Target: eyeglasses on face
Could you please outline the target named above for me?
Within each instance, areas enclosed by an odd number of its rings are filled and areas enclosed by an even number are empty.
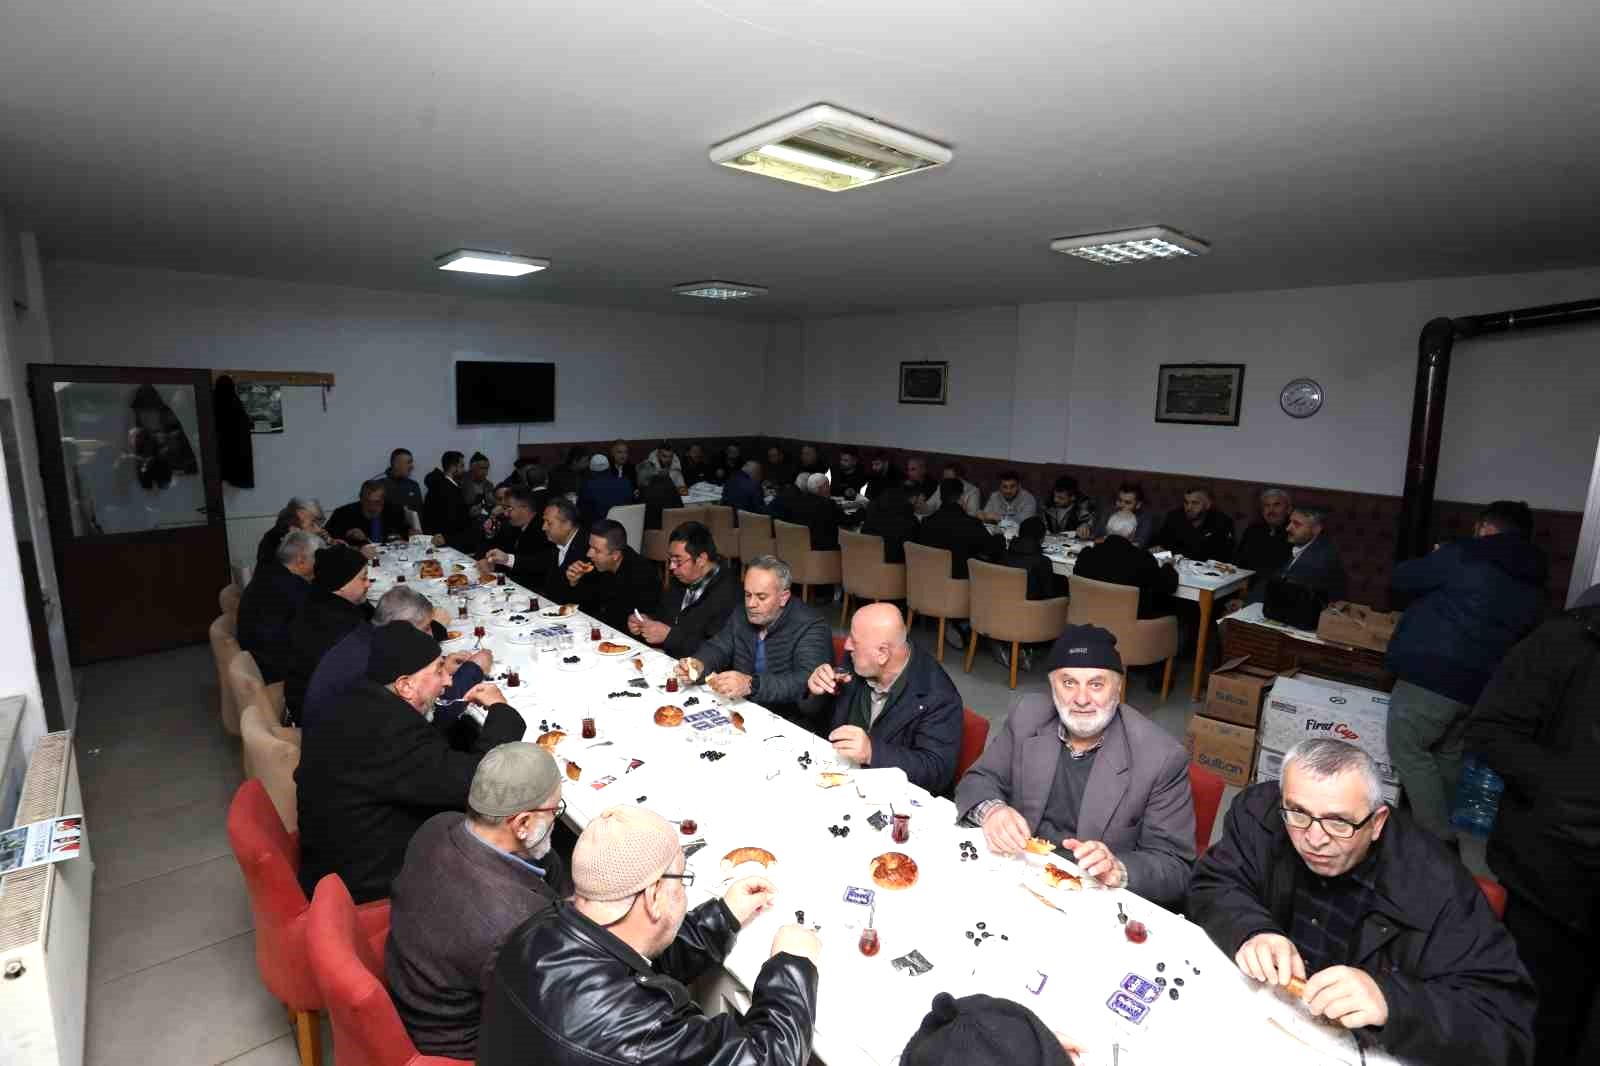
[[[557,804],[551,807],[542,807],[529,809],[531,813],[537,813],[554,812],[555,819],[559,820],[564,814],[567,808],[566,803],[564,799],[558,799]]]
[[[685,888],[691,887],[694,883],[695,879],[695,874],[691,871],[686,871],[680,874],[664,873],[660,876],[664,879],[674,879],[682,881]]]
[[[1337,839],[1349,839],[1359,830],[1371,822],[1382,805],[1376,807],[1364,818],[1357,822],[1337,817],[1315,817],[1306,812],[1282,807],[1280,812],[1287,826],[1297,830],[1306,830],[1315,822],[1329,837]]]

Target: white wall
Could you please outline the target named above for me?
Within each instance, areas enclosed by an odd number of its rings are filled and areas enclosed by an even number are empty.
[[[806,417],[786,420],[786,435],[953,452],[1310,485],[1396,495],[1403,487],[1418,334],[1428,318],[1482,313],[1600,296],[1599,270],[1162,299],[1040,304],[940,313],[845,317],[806,322],[799,371],[784,388],[802,388]],[[1510,335],[1459,344],[1451,372],[1438,497],[1453,500],[1527,499],[1534,507],[1582,510],[1600,421],[1600,327]],[[1241,424],[1236,428],[1156,424],[1152,417],[1159,364],[1188,361],[1246,363]],[[951,362],[951,403],[943,409],[897,404],[897,362],[922,357]],[[1323,411],[1308,421],[1291,420],[1278,409],[1278,391],[1299,375],[1315,377],[1328,394]]]
[[[328,510],[354,498],[360,481],[383,470],[391,447],[404,446],[416,453],[419,481],[445,449],[481,450],[493,460],[496,479],[507,472],[518,442],[756,433],[760,426],[771,327],[696,315],[665,315],[298,284],[61,261],[47,270],[56,359],[61,363],[328,371],[338,375],[324,414],[320,389],[285,389],[285,434],[254,436],[256,489],[225,489],[234,562],[252,561],[261,523],[294,494],[318,496]],[[450,368],[457,357],[556,362],[557,421],[537,426],[455,427]]]

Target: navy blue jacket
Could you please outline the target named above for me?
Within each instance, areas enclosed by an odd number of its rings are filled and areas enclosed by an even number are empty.
[[[612,507],[626,505],[634,501],[634,483],[627,478],[613,476],[609,474],[591,477],[585,481],[579,495],[578,505],[586,521],[593,522],[606,518]]]
[[[1539,623],[1545,593],[1546,561],[1542,551],[1518,533],[1503,533],[1448,543],[1426,556],[1395,564],[1390,583],[1394,592],[1419,596],[1405,612],[1387,649],[1386,665],[1401,679],[1462,703],[1474,703],[1511,647]]]
[[[289,571],[273,558],[260,566],[242,595],[238,613],[237,638],[242,649],[252,653],[267,685],[285,678],[291,625],[300,607],[312,589],[311,583]]]
[[[933,794],[948,796],[952,793],[962,737],[964,707],[960,693],[930,652],[914,650],[905,668],[905,685],[868,731],[872,746],[872,768],[898,767],[905,771],[910,781]],[[857,690],[868,682],[858,675],[834,695],[830,731],[848,723],[849,712]]]
[[[766,502],[760,485],[743,470],[733,472],[724,486],[720,501],[724,505],[757,514],[767,514]]]
[[[357,683],[365,680],[375,626],[361,624],[347,634],[322,656],[308,683],[298,719],[303,728],[311,728],[337,713],[344,694]],[[435,721],[442,725],[458,716],[465,707],[445,708],[445,704],[461,700],[467,691],[484,679],[482,671],[476,663],[462,662],[453,676],[451,684],[439,698],[440,710],[435,712]],[[441,629],[434,623],[436,638]]]
[[[1289,559],[1266,577],[1281,577],[1325,593],[1330,602],[1345,600],[1347,593],[1347,577],[1337,548],[1326,535],[1318,535],[1296,558],[1291,554]],[[1267,581],[1252,579],[1249,602],[1264,602]]]

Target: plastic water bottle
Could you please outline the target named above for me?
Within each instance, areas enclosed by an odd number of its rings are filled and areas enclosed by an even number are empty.
[[[1492,830],[1496,820],[1501,796],[1504,790],[1504,782],[1494,771],[1475,756],[1469,756],[1464,759],[1457,790],[1451,821],[1453,826],[1476,836],[1487,837]]]

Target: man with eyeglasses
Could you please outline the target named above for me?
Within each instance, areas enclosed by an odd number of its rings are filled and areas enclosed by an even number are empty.
[[[482,1032],[477,1047],[477,1066],[593,1066],[597,1063],[649,1063],[653,1066],[704,1064],[803,1066],[809,1060],[816,1009],[820,944],[814,932],[799,925],[780,926],[753,988],[751,1005],[742,1016],[732,1011],[708,1018],[694,1004],[685,985],[727,958],[739,931],[772,902],[776,886],[760,875],[735,881],[723,896],[687,910],[687,889],[693,882],[675,827],[643,807],[618,806],[603,812],[585,828],[572,853],[573,898],[536,914],[508,936],[488,976]]]
[[[553,827],[564,811],[561,773],[552,755],[534,743],[512,742],[493,748],[479,762],[468,791],[467,812],[440,812],[423,824],[406,849],[404,865],[393,882],[385,970],[391,998],[414,1043],[423,1054],[471,1060],[476,1053],[485,976],[501,941],[531,915],[548,909],[571,892],[571,881],[560,855],[551,849]]]
[[[739,605],[742,592],[736,568],[726,565],[716,550],[713,533],[700,522],[686,522],[673,529],[669,534],[667,567],[674,581],[663,601],[659,619],[638,611],[627,623],[628,632],[676,659],[684,659],[721,631]]]
[[[1301,998],[1313,1014],[1353,1031],[1362,1046],[1375,1045],[1399,1060],[1417,1064],[1527,1063],[1532,1055],[1535,994],[1512,939],[1465,868],[1435,837],[1383,802],[1377,767],[1365,751],[1341,741],[1325,739],[1300,742],[1284,758],[1281,781],[1259,783],[1238,796],[1227,815],[1223,836],[1197,864],[1190,884],[1187,913],[1247,975]]]

